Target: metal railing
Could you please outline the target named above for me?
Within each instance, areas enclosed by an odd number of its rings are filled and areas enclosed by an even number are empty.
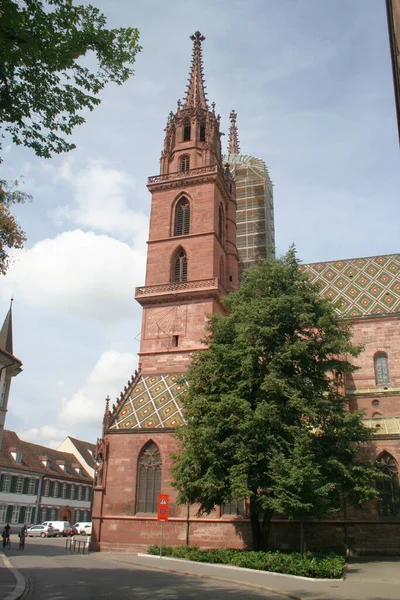
[[[75,537],[71,537],[66,539],[65,549],[82,554],[89,553],[90,547],[90,539],[75,539]]]

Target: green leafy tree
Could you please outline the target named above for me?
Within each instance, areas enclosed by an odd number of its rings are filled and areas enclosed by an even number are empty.
[[[134,28],[107,29],[105,16],[96,8],[90,5],[76,5],[70,0],[1,0],[0,7],[0,139],[8,135],[15,144],[32,148],[39,157],[49,158],[55,153],[68,152],[76,147],[66,139],[72,132],[74,127],[85,122],[83,112],[87,109],[91,111],[100,103],[99,94],[109,81],[121,85],[132,75],[136,54],[140,51],[138,30]],[[25,240],[24,233],[10,212],[10,206],[27,198],[12,183],[2,182],[0,210],[0,273],[5,274],[9,261],[8,249],[22,247]]]
[[[303,519],[329,515],[341,509],[344,490],[350,502],[361,503],[376,496],[377,492],[371,481],[380,471],[370,462],[360,463],[360,453],[371,434],[362,424],[360,412],[349,413],[342,391],[343,376],[355,369],[347,359],[358,355],[361,349],[352,343],[350,326],[339,318],[332,303],[322,297],[300,269],[293,247],[285,256],[274,262],[266,262],[246,272],[240,290],[225,298],[226,316],[212,315],[209,327],[208,349],[196,354],[187,375],[189,387],[185,404],[185,423],[177,431],[179,449],[173,458],[172,476],[179,502],[199,503],[201,513],[210,513],[215,506],[239,499],[248,500],[254,549],[266,548],[271,516],[276,511],[290,518]]]
[[[84,123],[83,109],[91,110],[100,103],[98,95],[109,81],[120,85],[132,75],[136,54],[140,51],[138,30],[134,28],[107,29],[105,16],[96,8],[90,5],[74,5],[73,0],[2,0],[0,8],[0,122],[2,130],[9,133],[14,143],[32,148],[38,156],[48,158],[54,153],[66,152],[76,147],[64,138],[72,132],[75,126]],[[91,69],[92,62],[97,64],[97,69]]]

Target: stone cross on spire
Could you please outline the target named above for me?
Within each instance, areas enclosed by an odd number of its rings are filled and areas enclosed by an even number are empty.
[[[205,37],[198,31],[189,38],[194,42],[190,76],[185,99],[183,105],[183,109],[190,108],[196,108],[198,107],[206,110],[208,109],[207,104],[204,83],[203,74],[202,55],[201,42],[205,40]]]
[[[231,121],[229,133],[229,141],[228,150],[229,154],[239,154],[240,151],[238,135],[238,131],[236,123],[237,113],[233,109],[230,114],[230,121]]]

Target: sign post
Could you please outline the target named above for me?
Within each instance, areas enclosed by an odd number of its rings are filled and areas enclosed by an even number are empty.
[[[169,497],[167,494],[158,494],[158,508],[157,517],[160,524],[160,558],[162,558],[163,532],[163,525],[165,521],[168,521]]]

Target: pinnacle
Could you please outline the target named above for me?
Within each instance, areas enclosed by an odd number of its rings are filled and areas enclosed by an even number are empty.
[[[189,37],[193,42],[193,51],[191,63],[191,69],[189,77],[185,99],[183,104],[183,108],[192,108],[199,107],[208,110],[204,82],[201,42],[205,40],[205,37],[198,31]]]
[[[231,121],[229,133],[229,139],[228,150],[229,154],[239,154],[240,152],[239,142],[238,135],[238,131],[236,123],[237,113],[233,109],[230,114],[230,121]]]

